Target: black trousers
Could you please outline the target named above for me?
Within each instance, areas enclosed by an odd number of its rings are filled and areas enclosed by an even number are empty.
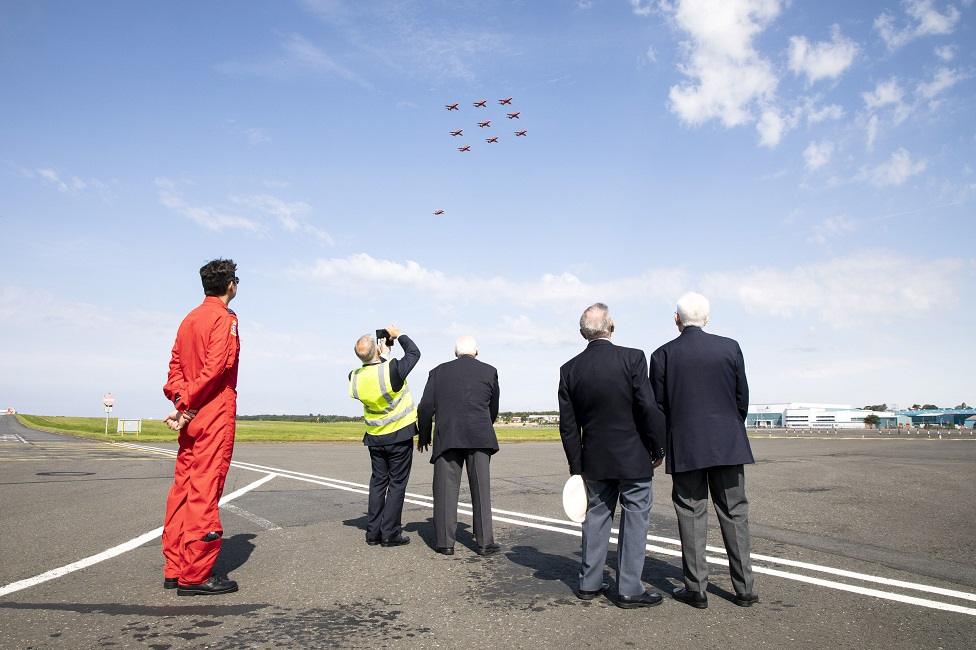
[[[479,547],[494,544],[490,494],[490,461],[491,455],[488,450],[478,449],[451,449],[444,452],[435,460],[433,476],[434,517],[436,544],[437,548],[451,548],[455,545],[457,523],[459,492],[462,467],[466,466],[472,502],[474,536]]]
[[[372,473],[369,485],[367,539],[381,541],[399,538],[401,534],[401,519],[405,493],[412,465],[413,452],[411,439],[399,443],[368,447],[371,461]]]

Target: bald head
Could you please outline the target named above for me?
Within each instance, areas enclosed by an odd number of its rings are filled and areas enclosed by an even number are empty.
[[[614,324],[610,316],[607,305],[600,303],[595,303],[587,308],[583,313],[580,319],[580,333],[587,341],[609,337],[613,331]]]
[[[476,341],[474,337],[465,335],[458,338],[455,345],[455,353],[456,357],[467,356],[476,357],[478,353],[478,349]]]
[[[368,363],[374,359],[377,351],[376,344],[373,338],[370,334],[363,334],[357,341],[355,345],[355,352],[358,358],[364,363]]]

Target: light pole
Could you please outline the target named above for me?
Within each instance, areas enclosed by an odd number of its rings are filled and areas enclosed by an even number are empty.
[[[103,404],[105,412],[105,435],[108,436],[108,423],[110,414],[115,402],[115,399],[111,393],[108,393],[103,396]]]

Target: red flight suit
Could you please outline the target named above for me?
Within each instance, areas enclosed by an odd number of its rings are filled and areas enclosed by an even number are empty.
[[[218,508],[233,450],[235,427],[238,368],[240,347],[237,316],[218,297],[208,296],[203,303],[188,314],[180,325],[172,352],[167,382],[162,391],[178,410],[195,410],[197,415],[180,431],[174,478],[167,500],[162,543],[164,559],[164,578],[178,578],[180,584],[198,584],[208,580],[220,549],[222,530]],[[217,533],[216,539],[203,539],[211,533]]]

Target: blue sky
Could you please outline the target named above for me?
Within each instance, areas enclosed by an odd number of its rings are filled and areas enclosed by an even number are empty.
[[[344,387],[356,336],[393,321],[416,339],[424,356],[411,382],[419,394],[428,369],[451,358],[454,337],[468,332],[479,338],[482,359],[499,367],[503,409],[554,409],[558,366],[582,348],[576,321],[584,306],[602,299],[617,319],[616,342],[650,351],[674,336],[673,304],[684,290],[701,290],[713,300],[710,330],[741,341],[755,401],[936,402],[976,401],[972,323],[976,315],[974,57],[973,0],[881,2],[688,1],[354,2],[308,0],[290,3],[5,3],[0,10],[0,242],[0,401],[26,412],[95,415],[103,392],[115,393],[120,416],[157,417],[167,409],[160,389],[178,321],[201,299],[197,269],[209,258],[228,255],[239,263],[242,349],[240,412],[356,413]],[[507,120],[496,99],[509,96],[521,119]]]

